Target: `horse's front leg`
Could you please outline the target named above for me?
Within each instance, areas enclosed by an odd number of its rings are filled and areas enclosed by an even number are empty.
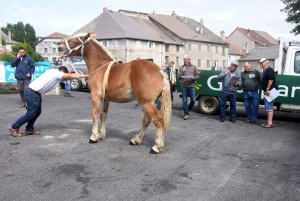
[[[105,100],[103,102],[103,107],[100,114],[101,125],[100,126],[99,139],[101,140],[105,138],[106,134],[106,119],[109,105],[109,101]]]
[[[92,116],[93,120],[92,133],[89,143],[96,143],[99,137],[98,134],[99,134],[98,129],[98,119],[100,107],[100,96],[92,91],[91,93],[91,97],[93,108]]]

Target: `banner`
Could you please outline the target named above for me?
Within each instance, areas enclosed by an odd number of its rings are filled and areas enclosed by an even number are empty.
[[[13,83],[18,81],[15,78],[15,69],[17,68],[11,67],[11,62],[6,62],[0,61],[0,82],[4,82]],[[52,68],[51,63],[49,62],[36,62],[34,63],[35,67],[35,71],[32,77],[31,81],[33,81],[36,79],[47,70]]]

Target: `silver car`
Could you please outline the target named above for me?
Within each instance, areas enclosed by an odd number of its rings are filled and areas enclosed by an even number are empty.
[[[83,57],[78,56],[74,56],[69,58],[71,59],[71,60],[74,66],[74,67],[71,73],[75,73],[76,72],[82,74],[88,74],[88,70],[85,62],[83,58]],[[71,90],[73,91],[77,91],[82,89],[83,88],[88,88],[88,79],[86,78],[79,78],[77,79],[72,79],[71,82]],[[62,66],[62,62],[60,61],[56,61],[52,66],[53,69],[57,69]],[[64,82],[62,81],[60,85],[64,90]]]

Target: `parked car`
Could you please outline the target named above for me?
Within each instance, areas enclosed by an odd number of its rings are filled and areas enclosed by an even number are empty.
[[[85,62],[83,58],[84,57],[75,56],[74,57],[70,57],[71,60],[74,66],[74,67],[71,73],[75,73],[76,72],[82,74],[88,74],[88,70]],[[72,79],[71,82],[71,89],[72,91],[76,91],[80,90],[84,88],[88,88],[88,79],[86,78],[79,78],[77,79]],[[53,69],[57,69],[62,66],[62,62],[60,61],[56,61],[52,66]],[[63,80],[60,84],[61,88],[64,89],[64,83]]]

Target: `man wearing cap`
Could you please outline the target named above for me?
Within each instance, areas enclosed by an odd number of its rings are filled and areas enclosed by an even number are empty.
[[[235,118],[236,114],[236,107],[237,91],[238,87],[242,82],[241,78],[241,74],[237,69],[237,68],[239,64],[237,61],[232,61],[230,67],[226,68],[219,74],[217,78],[221,80],[222,80],[221,105],[220,103],[220,122],[224,122],[225,120],[225,116],[226,104],[229,99],[230,103],[230,115],[229,119],[232,123],[236,122]],[[233,76],[239,77],[239,81],[232,83],[231,80]]]
[[[270,95],[270,91],[274,88],[277,89],[275,72],[274,72],[273,68],[269,66],[269,62],[266,58],[262,58],[259,62],[261,67],[263,70],[263,74],[262,78],[261,87],[264,92],[267,96]],[[265,108],[267,112],[267,123],[260,125],[264,128],[273,128],[273,109],[274,101],[268,102],[265,97],[264,100]]]
[[[65,66],[68,70],[69,75],[71,73],[73,69],[73,65],[71,61],[69,59],[67,55],[63,55],[60,57],[59,58],[63,57],[62,66]],[[65,92],[63,94],[67,95],[71,95],[71,82],[70,80],[66,80],[64,81],[65,85]]]
[[[261,75],[259,71],[255,69],[253,69],[251,64],[248,61],[244,63],[244,70],[241,74],[244,100],[244,104],[246,109],[247,117],[246,123],[248,123],[257,124],[257,120],[259,107],[259,96],[258,92],[261,82]]]
[[[193,107],[195,103],[195,82],[199,77],[198,71],[196,66],[191,64],[191,59],[189,55],[184,55],[184,65],[179,68],[178,79],[180,79],[181,83],[182,93],[183,106],[184,116],[184,120],[188,120],[189,118],[189,112]],[[188,96],[190,97],[190,101],[189,106],[187,103]]]

